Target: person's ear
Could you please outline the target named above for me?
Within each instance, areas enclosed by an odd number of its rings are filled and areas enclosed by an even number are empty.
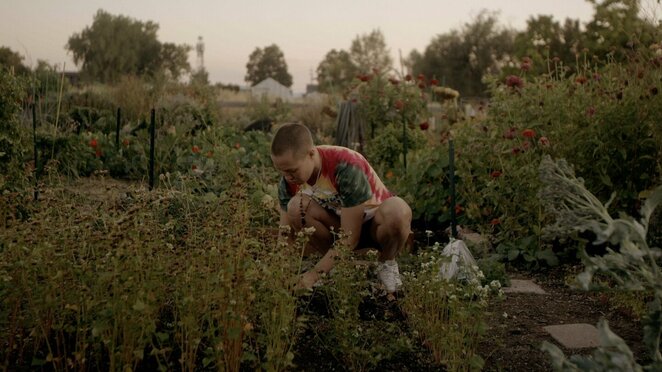
[[[308,153],[308,154],[311,158],[315,158],[314,157],[315,152],[314,147],[310,149]]]

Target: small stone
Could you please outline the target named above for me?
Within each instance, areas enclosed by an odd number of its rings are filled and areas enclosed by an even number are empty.
[[[543,327],[543,329],[547,332],[559,343],[566,348],[571,349],[591,348],[600,346],[598,329],[592,325],[584,323],[580,323],[578,324],[571,324],[555,325]]]
[[[504,287],[503,290],[506,293],[524,293],[543,294],[547,293],[539,286],[530,280],[510,279],[511,285],[508,287]]]

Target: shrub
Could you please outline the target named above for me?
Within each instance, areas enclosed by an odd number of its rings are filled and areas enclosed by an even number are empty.
[[[21,108],[21,102],[24,96],[25,88],[24,81],[12,75],[3,68],[0,68],[0,191],[22,189],[26,181],[26,177],[23,171],[23,157],[27,149],[27,142],[20,141],[24,135],[21,131],[19,125],[19,115]]]

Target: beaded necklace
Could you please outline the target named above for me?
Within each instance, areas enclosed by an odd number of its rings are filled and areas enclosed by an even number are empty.
[[[311,194],[309,202],[304,210],[303,203],[303,187],[299,188],[300,206],[300,212],[301,226],[302,228],[306,227],[305,215],[312,201],[312,197],[317,189],[317,184],[320,178],[322,171],[322,165],[320,161],[320,167],[315,183],[311,187]]]

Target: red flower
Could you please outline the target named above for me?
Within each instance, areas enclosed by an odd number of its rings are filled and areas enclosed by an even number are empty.
[[[100,149],[98,149],[95,151],[95,155],[98,159],[99,158],[103,155]]]
[[[502,222],[497,218],[495,218],[490,221],[490,225],[495,226],[500,224]]]
[[[403,109],[404,105],[404,103],[400,100],[396,100],[394,103],[394,107],[399,111]]]
[[[514,75],[508,75],[510,76],[506,77],[505,83],[508,87],[517,89],[522,88],[524,84],[523,80],[519,77]]]
[[[514,148],[513,147],[511,151],[513,155],[516,155],[520,153],[521,151],[521,149],[517,147]]]
[[[586,115],[589,117],[593,117],[596,111],[594,107],[588,107],[586,111]]]
[[[420,123],[420,125],[419,125],[421,130],[427,130],[429,128],[429,124],[426,120],[425,122]]]
[[[538,141],[540,145],[544,147],[548,147],[550,144],[550,142],[548,138],[544,136],[541,136]]]
[[[426,86],[424,82],[421,81],[418,85],[419,88],[421,89],[425,89]]]
[[[522,131],[522,136],[526,138],[534,138],[536,134],[534,130],[530,129],[526,129]]]
[[[371,80],[371,76],[366,74],[362,75],[360,75],[358,76],[359,80],[361,80],[363,82],[367,82]]]
[[[208,158],[211,158],[213,155],[213,151],[209,151],[206,153],[206,157]]]
[[[96,148],[98,145],[97,139],[93,138],[89,141],[89,146],[93,148]]]
[[[412,78],[411,74],[407,74],[405,77],[406,82],[407,81],[411,81],[412,79]]]
[[[195,146],[192,146],[192,151],[195,155],[196,154],[200,153],[200,149],[197,145],[193,145]]]
[[[502,174],[502,172],[498,170],[493,170],[495,171],[492,171],[490,175],[491,177],[496,179],[497,178],[501,176]]]
[[[581,85],[585,84],[588,80],[585,76],[580,75],[575,78],[575,82]]]
[[[417,78],[419,81],[423,81],[425,80],[425,76],[421,73],[422,74],[419,74]]]
[[[130,143],[131,142],[127,139],[124,139],[122,143],[125,147],[128,147]]]
[[[235,143],[234,147],[236,148],[234,149],[240,149],[241,147],[240,143]]]
[[[460,204],[456,204],[455,207],[455,214],[457,215],[461,214],[462,210],[463,212],[463,208]]]
[[[197,168],[197,167],[194,163],[191,167],[192,170],[196,170]]]
[[[437,86],[439,83],[440,82],[436,79],[432,79],[430,82],[430,85],[435,86]]]

